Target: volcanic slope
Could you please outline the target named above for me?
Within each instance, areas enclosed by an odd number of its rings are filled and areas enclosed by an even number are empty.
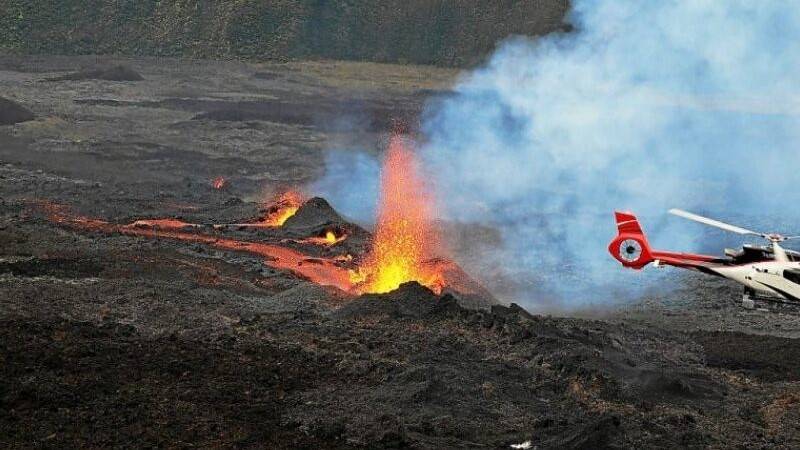
[[[37,213],[22,207],[9,227],[40,236],[35,242],[19,240],[34,256],[3,257],[4,295],[1,312],[5,386],[3,428],[9,444],[45,441],[57,446],[108,446],[132,441],[153,446],[168,439],[200,446],[341,447],[505,447],[530,441],[542,448],[662,448],[795,443],[797,368],[789,365],[767,378],[717,359],[704,362],[707,353],[687,335],[623,324],[534,316],[515,305],[468,310],[449,294],[440,297],[414,282],[390,293],[354,296],[304,280],[236,250],[219,250],[166,237],[155,241],[131,235],[70,228]],[[268,240],[291,230],[253,231],[238,228],[231,233]],[[307,211],[297,210],[301,218],[320,210],[323,200],[315,199]],[[338,218],[333,210],[324,210],[318,217]]]

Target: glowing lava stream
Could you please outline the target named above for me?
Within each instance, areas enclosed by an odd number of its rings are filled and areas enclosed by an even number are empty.
[[[352,285],[348,269],[339,266],[330,260],[308,257],[294,250],[276,245],[252,242],[182,231],[176,228],[194,225],[171,219],[142,220],[126,225],[119,225],[100,220],[66,214],[65,208],[57,205],[45,205],[44,209],[48,211],[50,220],[64,225],[86,230],[152,238],[163,238],[205,244],[219,249],[252,253],[267,258],[265,263],[271,267],[288,270],[301,277],[321,285],[332,286],[345,291],[352,291]]]
[[[351,273],[351,279],[356,285],[356,291],[364,293],[385,293],[396,289],[403,283],[415,280],[440,294],[445,284],[442,274],[434,265],[426,264],[434,255],[440,240],[432,224],[433,201],[426,191],[415,153],[400,136],[394,135],[390,141],[381,172],[381,193],[376,228],[370,252],[359,266],[358,270]]]

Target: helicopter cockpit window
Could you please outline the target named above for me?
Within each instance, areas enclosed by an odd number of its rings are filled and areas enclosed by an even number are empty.
[[[796,270],[784,270],[784,276],[787,280],[797,284],[800,284],[800,271]]]

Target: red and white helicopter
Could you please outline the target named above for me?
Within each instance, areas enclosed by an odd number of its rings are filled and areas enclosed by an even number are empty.
[[[669,213],[694,221],[743,235],[759,236],[769,241],[769,246],[744,245],[741,251],[725,249],[725,257],[663,251],[652,249],[636,217],[632,213],[620,212],[615,213],[618,235],[610,244],[608,248],[613,257],[619,261],[624,267],[639,270],[651,263],[658,267],[665,265],[694,270],[716,276],[724,277],[744,285],[743,305],[751,309],[754,305],[754,298],[762,298],[772,300],[800,302],[800,252],[784,249],[780,243],[800,236],[785,236],[778,234],[759,233],[677,209],[671,209]]]

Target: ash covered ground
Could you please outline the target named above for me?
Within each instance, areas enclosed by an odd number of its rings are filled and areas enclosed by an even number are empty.
[[[575,313],[579,318],[532,315],[514,305],[435,295],[417,284],[408,284],[392,294],[357,296],[308,282],[290,271],[274,269],[256,255],[195,243],[74,229],[52,221],[37,205],[57,203],[83,215],[125,225],[138,219],[171,217],[199,224],[248,222],[263,214],[262,200],[284,187],[306,185],[323,175],[325,148],[368,142],[379,152],[394,118],[413,123],[427,97],[443,94],[456,73],[447,70],[348,63],[251,64],[180,60],[33,57],[0,59],[0,92],[33,114],[3,104],[20,123],[0,127],[0,406],[0,444],[7,448],[212,447],[273,448],[505,448],[530,441],[531,448],[798,448],[800,439],[800,311],[768,304],[769,311],[745,310],[736,305],[740,290],[725,282],[687,275],[680,290],[648,294],[630,306]],[[302,239],[319,233],[328,224],[311,221],[276,230],[227,230],[227,236],[271,242]],[[306,249],[322,257],[362,251],[367,232],[340,219],[355,238],[327,248]],[[458,248],[455,260],[475,258],[468,248]],[[222,175],[227,183],[217,190],[211,182]]]

